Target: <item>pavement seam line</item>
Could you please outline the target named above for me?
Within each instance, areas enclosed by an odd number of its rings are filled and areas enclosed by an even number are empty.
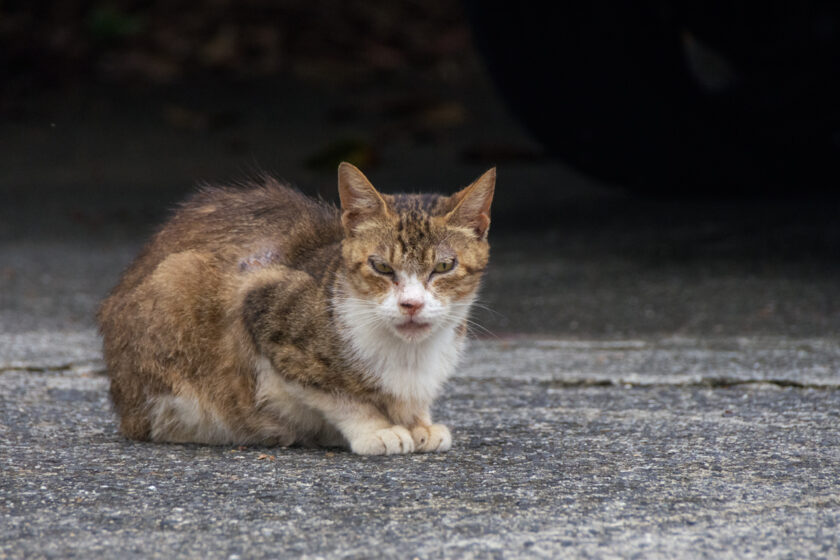
[[[769,385],[786,388],[821,390],[831,391],[840,389],[840,384],[805,383],[783,379],[736,379],[721,377],[707,377],[697,381],[679,382],[647,382],[629,381],[621,379],[608,379],[530,380],[531,383],[553,388],[608,387],[649,388],[665,387],[726,389],[742,385]],[[507,381],[511,378],[491,377],[470,377],[460,376],[455,379],[471,382],[484,382],[492,379],[498,382]]]

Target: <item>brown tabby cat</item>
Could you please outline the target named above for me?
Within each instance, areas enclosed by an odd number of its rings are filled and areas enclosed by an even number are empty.
[[[489,257],[487,237],[495,168],[455,195],[380,195],[356,167],[343,162],[339,167],[340,212],[331,205],[311,199],[270,179],[260,186],[243,189],[207,188],[186,202],[141,253],[103,304],[98,315],[111,382],[111,393],[125,436],[143,440],[216,444],[311,445],[343,445],[360,454],[386,454],[449,450],[452,438],[446,426],[431,423],[430,405],[456,364],[465,337],[467,316]]]

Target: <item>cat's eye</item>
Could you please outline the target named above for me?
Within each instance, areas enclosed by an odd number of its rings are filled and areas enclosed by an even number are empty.
[[[442,261],[437,263],[432,271],[435,273],[445,273],[450,271],[454,268],[455,264],[455,258],[450,260]]]
[[[373,269],[377,272],[384,275],[390,275],[394,274],[394,270],[391,266],[386,263],[372,259],[369,260],[370,264]]]

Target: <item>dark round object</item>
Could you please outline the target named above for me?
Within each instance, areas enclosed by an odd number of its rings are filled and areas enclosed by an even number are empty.
[[[498,3],[474,0],[466,3],[476,39],[489,70],[510,107],[549,151],[594,176],[639,190],[678,194],[717,193],[787,193],[840,190],[840,2],[634,2],[606,1],[535,3]]]

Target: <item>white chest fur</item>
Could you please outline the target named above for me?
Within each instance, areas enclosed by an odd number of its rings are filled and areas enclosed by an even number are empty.
[[[399,337],[387,325],[359,319],[365,316],[365,309],[354,309],[359,304],[351,300],[342,302],[336,306],[340,323],[340,333],[348,348],[348,353],[384,391],[400,399],[416,402],[431,403],[437,395],[446,380],[454,371],[464,344],[464,337],[457,334],[457,326],[460,322],[451,321],[441,326],[421,341],[409,342]]]

